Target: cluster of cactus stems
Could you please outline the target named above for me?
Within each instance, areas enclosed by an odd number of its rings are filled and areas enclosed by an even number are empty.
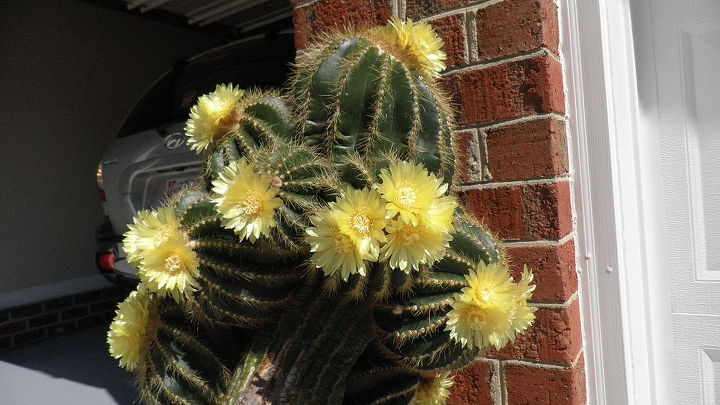
[[[508,263],[499,241],[459,208],[455,211],[445,244],[437,258],[410,269],[393,268],[386,260],[365,260],[366,270],[340,277],[317,268],[307,237],[315,215],[332,205],[348,189],[372,189],[393,162],[408,161],[423,166],[429,176],[449,184],[453,179],[454,155],[451,143],[453,120],[446,96],[440,91],[426,65],[413,62],[412,45],[382,37],[383,30],[412,36],[413,22],[394,21],[386,27],[328,35],[304,53],[285,92],[247,91],[224,87],[235,96],[230,112],[207,124],[218,132],[193,146],[205,155],[205,173],[195,186],[184,190],[166,203],[178,219],[178,239],[185,241],[194,269],[182,294],[159,294],[143,282],[128,300],[142,298],[140,324],[120,309],[109,334],[111,352],[135,372],[144,402],[155,404],[441,404],[447,396],[447,373],[464,367],[492,343],[462,342],[448,325],[449,315],[463,291],[471,287],[468,275],[491,264]],[[252,238],[246,228],[243,235],[219,207],[218,185],[244,166],[266,177],[274,194],[266,228]],[[131,349],[113,349],[116,339],[132,334]],[[174,282],[156,282],[156,286],[178,289]],[[517,299],[526,301],[532,289],[526,279],[526,292]],[[511,339],[527,324],[505,333]],[[169,279],[184,266],[170,268]],[[422,394],[437,385],[437,395]],[[140,238],[138,221],[132,237]],[[196,122],[189,132],[203,130]],[[524,311],[529,325],[532,309]],[[133,322],[140,331],[132,335]]]

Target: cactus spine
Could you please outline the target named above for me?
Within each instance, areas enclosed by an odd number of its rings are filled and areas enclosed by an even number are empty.
[[[488,282],[477,274],[484,265],[505,261],[500,244],[482,227],[458,209],[442,184],[452,181],[454,161],[451,139],[453,120],[447,99],[433,82],[442,60],[439,42],[427,24],[394,21],[386,27],[328,36],[309,49],[291,80],[287,104],[280,93],[248,92],[221,86],[195,107],[187,127],[195,148],[205,153],[206,170],[202,183],[169,201],[180,224],[158,222],[146,213],[128,237],[134,241],[140,267],[147,266],[141,255],[163,248],[167,234],[173,235],[196,255],[182,263],[170,248],[166,260],[167,280],[175,280],[177,270],[197,266],[197,275],[182,293],[161,300],[162,291],[151,291],[138,315],[152,321],[127,327],[122,305],[108,337],[114,356],[138,357],[138,382],[145,402],[165,404],[405,404],[445,400],[449,383],[445,373],[465,366],[489,344],[500,345],[528,326],[533,313],[525,304],[532,290],[527,277],[517,286],[503,273]],[[485,316],[486,308],[507,321],[503,330],[477,333],[472,322]],[[504,302],[499,306],[477,294],[478,288],[492,288],[501,284]],[[138,335],[143,345],[122,351],[118,341]],[[514,307],[524,316],[522,322],[512,318]]]

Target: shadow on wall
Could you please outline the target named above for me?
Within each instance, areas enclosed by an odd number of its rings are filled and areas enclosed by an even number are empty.
[[[180,58],[193,55],[223,43],[223,39],[106,9],[78,0],[2,0],[0,4],[0,51],[4,58],[0,66],[0,132],[3,144],[0,150],[0,236],[0,292],[94,275],[95,226],[103,220],[94,178],[99,159],[130,110],[143,93]]]
[[[127,405],[140,402],[137,397],[132,374],[120,368],[116,360],[109,356],[106,341],[107,327],[99,327],[46,341],[38,344],[0,354],[0,404],[55,404],[59,405],[82,404],[105,405],[116,404]]]

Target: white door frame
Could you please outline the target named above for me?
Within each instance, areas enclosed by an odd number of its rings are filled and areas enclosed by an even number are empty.
[[[675,391],[672,373],[670,304],[668,299],[665,268],[658,259],[663,251],[662,226],[657,220],[663,212],[659,167],[657,102],[654,71],[636,74],[636,59],[646,66],[654,66],[649,0],[564,0],[560,5],[562,22],[561,45],[565,66],[570,146],[577,231],[577,260],[580,285],[588,396],[588,404],[673,404]],[[640,109],[639,94],[645,95]]]

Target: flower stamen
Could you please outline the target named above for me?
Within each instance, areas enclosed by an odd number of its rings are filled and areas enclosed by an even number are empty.
[[[353,230],[357,236],[364,237],[368,236],[369,234],[372,223],[372,221],[364,210],[356,213],[352,217],[350,222],[350,226]]]
[[[245,196],[242,201],[238,205],[238,211],[245,215],[249,219],[255,219],[261,213],[263,209],[263,205],[261,197],[255,191],[249,191]]]
[[[415,187],[407,183],[405,183],[398,189],[397,194],[397,204],[400,208],[405,209],[409,209],[413,207],[416,203],[417,197],[417,193]]]

